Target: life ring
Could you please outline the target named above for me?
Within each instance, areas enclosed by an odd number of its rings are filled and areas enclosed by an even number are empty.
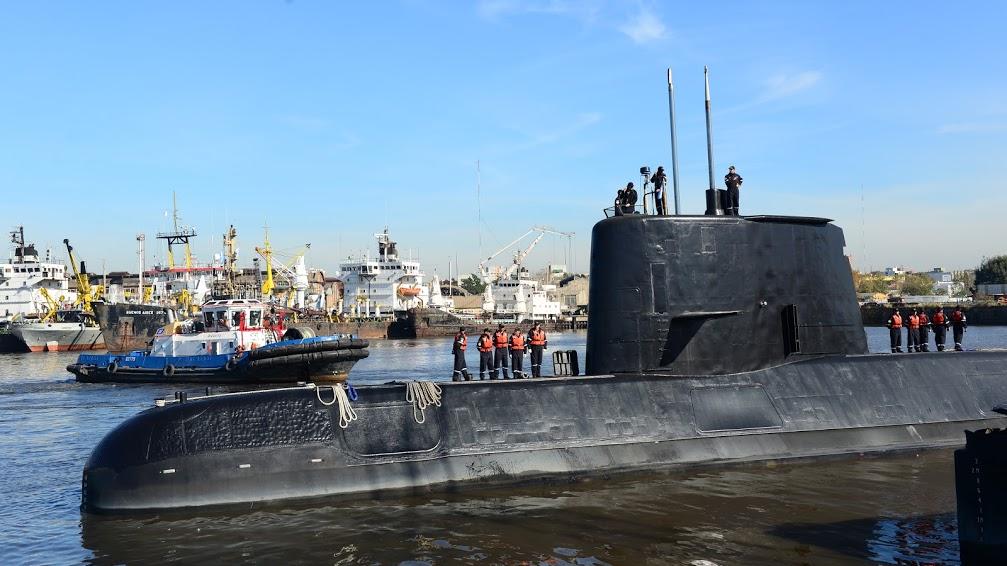
[[[238,360],[235,358],[229,358],[226,363],[224,367],[225,371],[230,372],[237,368],[238,364]]]
[[[162,372],[164,376],[169,377],[173,376],[175,372],[175,366],[171,364],[166,364]]]
[[[117,371],[119,367],[117,361],[113,360],[107,365],[106,369],[109,374],[115,374]]]

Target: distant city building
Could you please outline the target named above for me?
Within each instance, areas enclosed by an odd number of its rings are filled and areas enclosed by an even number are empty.
[[[952,295],[956,294],[962,290],[962,284],[954,282],[954,273],[945,270],[941,267],[934,267],[930,272],[924,273],[934,281],[934,293],[941,295]]]
[[[887,276],[892,276],[899,275],[907,273],[911,273],[912,271],[904,267],[899,266],[897,267],[886,267],[883,273]]]

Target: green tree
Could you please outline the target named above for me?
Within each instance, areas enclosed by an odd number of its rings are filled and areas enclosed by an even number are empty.
[[[968,297],[972,295],[975,284],[975,270],[966,270],[954,272],[953,280],[957,285],[954,295],[960,297]]]
[[[857,293],[884,293],[888,290],[886,282],[880,278],[868,276],[861,276],[857,288]]]
[[[903,295],[929,295],[933,294],[934,282],[930,277],[924,274],[906,274],[903,282],[902,289]]]
[[[468,292],[474,295],[481,294],[484,290],[486,286],[476,274],[471,274],[460,282],[460,286]]]
[[[1002,255],[984,259],[975,273],[975,284],[1007,284],[1007,255]]]

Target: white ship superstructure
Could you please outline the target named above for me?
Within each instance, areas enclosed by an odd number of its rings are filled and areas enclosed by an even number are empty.
[[[76,301],[76,292],[70,289],[66,265],[52,260],[51,255],[47,250],[44,260],[40,258],[34,244],[25,244],[23,225],[19,227],[11,233],[11,240],[14,245],[13,254],[7,262],[0,265],[0,319],[9,319],[31,315],[36,315],[44,311],[47,303],[42,290],[62,306],[68,305]]]
[[[341,262],[338,277],[345,286],[341,310],[344,315],[355,317],[391,317],[396,312],[429,306],[430,290],[425,284],[420,262],[409,259],[400,259],[395,242],[391,241],[387,229],[375,236],[378,241],[378,256],[372,257],[368,254]]]
[[[506,319],[518,322],[529,320],[543,321],[557,318],[560,314],[560,303],[551,299],[549,293],[555,291],[555,285],[547,284],[542,284],[536,280],[519,277],[498,280],[494,283],[488,284],[484,293],[483,311],[492,312],[495,319]]]

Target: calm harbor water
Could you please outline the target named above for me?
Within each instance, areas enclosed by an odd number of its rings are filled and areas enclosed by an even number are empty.
[[[892,456],[667,472],[382,501],[280,504],[222,511],[113,518],[82,516],[78,510],[80,472],[93,446],[111,427],[179,387],[77,384],[64,369],[76,354],[0,354],[0,487],[4,493],[0,513],[0,564],[243,563],[396,564],[548,564],[552,565],[643,564],[904,564],[957,562],[952,459],[948,450]],[[372,342],[372,355],[353,370],[354,383],[450,378],[450,339]],[[1007,327],[973,327],[966,335],[967,348],[1007,348]],[[577,349],[583,363],[585,333],[552,334],[550,349]],[[887,351],[887,329],[867,328],[871,351]],[[470,370],[477,370],[475,352],[469,352]]]

